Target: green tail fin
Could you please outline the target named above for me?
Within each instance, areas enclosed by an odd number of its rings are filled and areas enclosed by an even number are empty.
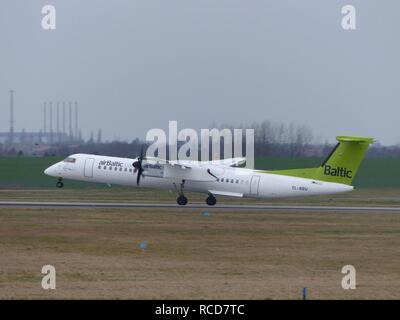
[[[298,169],[273,171],[273,173],[306,178],[351,185],[354,178],[369,146],[374,141],[373,138],[344,136],[337,136],[338,143],[327,158],[321,165],[322,166],[316,168]]]
[[[354,178],[369,146],[373,142],[372,138],[337,136],[338,143],[329,156],[315,172],[314,178],[319,180],[346,184],[350,185]]]

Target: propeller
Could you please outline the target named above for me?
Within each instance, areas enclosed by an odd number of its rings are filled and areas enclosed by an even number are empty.
[[[133,163],[133,167],[135,168],[134,172],[137,172],[137,184],[139,187],[141,177],[143,176],[144,178],[143,171],[144,171],[142,166],[142,162],[144,158],[143,155],[143,145],[141,148],[141,152],[139,158],[138,156],[138,160]]]

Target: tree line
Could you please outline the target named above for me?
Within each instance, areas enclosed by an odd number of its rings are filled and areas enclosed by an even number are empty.
[[[266,120],[259,122],[254,122],[250,124],[238,126],[228,125],[230,124],[211,125],[210,129],[215,128],[222,130],[223,128],[234,129],[243,129],[243,134],[246,128],[250,128],[254,129],[254,151],[255,157],[324,157],[329,154],[335,143],[321,142],[319,138],[316,138],[312,131],[308,126],[302,125],[276,123]],[[139,155],[142,148],[146,148],[149,142],[142,141],[137,138],[129,142],[125,141],[111,141],[101,142],[101,139],[94,140],[92,136],[88,141],[81,141],[68,144],[61,144],[45,145],[39,144],[23,148],[17,145],[12,148],[7,148],[5,144],[0,144],[0,155],[5,156],[27,155],[44,156],[65,156],[75,153],[85,153],[124,157],[134,157]],[[400,145],[384,146],[377,142],[368,149],[367,157],[400,157]],[[223,139],[221,142],[221,154],[223,154]],[[245,150],[245,142],[243,142],[243,150]]]

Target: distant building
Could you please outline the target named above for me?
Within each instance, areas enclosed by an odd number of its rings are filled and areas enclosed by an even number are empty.
[[[50,144],[52,141],[54,144],[70,142],[70,138],[67,134],[63,133],[54,133],[32,132],[27,132],[24,131],[20,132],[13,132],[13,137],[12,146],[18,145],[33,144]],[[6,145],[10,143],[10,132],[0,132],[0,144]]]

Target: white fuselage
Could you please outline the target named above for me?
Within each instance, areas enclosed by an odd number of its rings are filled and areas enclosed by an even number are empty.
[[[184,191],[191,191],[209,194],[241,197],[264,198],[293,197],[339,193],[353,190],[352,186],[315,180],[262,172],[255,170],[218,165],[209,163],[195,162],[198,166],[210,169],[215,177],[209,175],[208,179],[184,179]],[[85,154],[76,154],[71,156],[76,160],[71,162],[60,161],[45,170],[46,175],[66,179],[98,183],[112,184],[137,187],[137,173],[132,165],[137,159],[124,158]],[[176,191],[183,179],[167,176],[162,166],[151,166],[145,169],[144,174],[140,182],[140,187],[145,187],[167,189]]]

